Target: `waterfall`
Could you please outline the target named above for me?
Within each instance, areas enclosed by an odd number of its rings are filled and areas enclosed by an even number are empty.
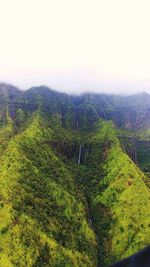
[[[92,219],[90,217],[89,221],[92,226]]]
[[[77,161],[78,165],[81,163],[81,158],[82,146],[80,144],[79,150],[78,163]]]

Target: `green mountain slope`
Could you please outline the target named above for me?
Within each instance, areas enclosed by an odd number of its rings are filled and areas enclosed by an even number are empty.
[[[149,108],[149,98],[146,96],[146,103],[144,107],[145,95],[127,98],[103,95],[86,94],[82,96],[70,96],[50,90],[46,87],[32,88],[27,91],[20,91],[14,87],[1,84],[0,89],[0,203],[0,267],[12,267],[73,266],[107,266],[114,261],[119,260],[139,250],[149,243],[150,237],[150,192],[148,179],[135,163],[132,157],[133,147],[132,140],[141,138],[140,133],[146,127],[145,117]],[[140,102],[143,119],[137,117],[137,112],[133,112]],[[136,146],[137,153],[141,153],[141,146]],[[126,100],[130,116],[125,107]],[[142,159],[136,164],[142,164]],[[148,161],[148,156],[144,162]]]
[[[9,143],[4,154],[1,158],[0,180],[1,204],[1,262],[5,262],[6,257],[10,262],[10,266],[43,266],[44,263],[47,266],[63,266],[66,264],[76,266],[93,266],[96,262],[96,245],[95,236],[87,221],[85,207],[82,199],[82,195],[75,186],[72,175],[67,169],[61,159],[56,156],[47,143],[52,139],[52,130],[45,125],[39,115],[35,115],[29,126],[21,133],[17,134]],[[49,255],[45,256],[43,255],[49,251]]]
[[[146,178],[140,170],[135,165],[131,160],[122,150],[112,123],[103,121],[98,123],[96,126],[95,132],[89,138],[89,143],[92,147],[92,151],[86,161],[86,176],[85,189],[91,210],[91,215],[94,228],[98,237],[99,260],[103,262],[104,265],[125,257],[133,253],[143,247],[149,244],[150,236],[150,191],[147,187],[144,182]]]

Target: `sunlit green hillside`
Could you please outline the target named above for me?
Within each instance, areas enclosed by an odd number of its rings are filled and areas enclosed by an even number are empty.
[[[146,118],[150,105],[150,97],[143,95],[132,98],[127,98],[102,95],[87,94],[80,96],[70,96],[53,91],[46,87],[32,88],[27,91],[21,91],[9,85],[1,84],[0,89],[0,267],[79,267],[89,267],[106,266],[139,250],[150,243],[150,196],[149,181],[146,175],[150,172],[149,166],[147,145],[142,146],[141,140],[149,141],[144,129],[148,129],[148,122]],[[141,109],[137,110],[139,104]]]

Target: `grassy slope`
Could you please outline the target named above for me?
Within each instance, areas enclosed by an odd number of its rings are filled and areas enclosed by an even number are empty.
[[[0,202],[0,219],[1,238],[0,241],[0,267],[15,266],[65,266],[96,266],[96,243],[95,236],[87,221],[85,206],[82,200],[81,194],[75,186],[72,175],[66,168],[62,160],[55,155],[51,148],[47,143],[52,137],[52,130],[40,119],[39,115],[35,115],[33,120],[25,130],[14,137],[10,142],[0,160]]]
[[[142,173],[122,150],[119,142],[116,136],[115,130],[111,122],[102,122],[98,124],[94,134],[89,137],[89,142],[92,143],[92,152],[87,159],[87,164],[89,168],[87,171],[87,176],[85,186],[91,210],[94,227],[99,240],[99,258],[103,265],[104,266],[114,261],[125,257],[133,253],[148,244],[150,239],[150,225],[149,221],[150,215],[150,192],[144,182],[145,177]]]

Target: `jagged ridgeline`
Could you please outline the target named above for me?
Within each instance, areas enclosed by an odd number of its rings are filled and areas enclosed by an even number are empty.
[[[46,87],[32,88],[27,91],[21,91],[10,85],[0,84],[0,267],[41,267],[45,266],[59,267],[63,266],[68,267],[77,266],[86,267],[107,266],[113,262],[129,256],[150,243],[150,193],[149,184],[150,162],[149,158],[150,154],[150,96],[144,93],[140,95],[127,97],[90,94],[86,94],[79,96],[70,96],[53,91]]]

